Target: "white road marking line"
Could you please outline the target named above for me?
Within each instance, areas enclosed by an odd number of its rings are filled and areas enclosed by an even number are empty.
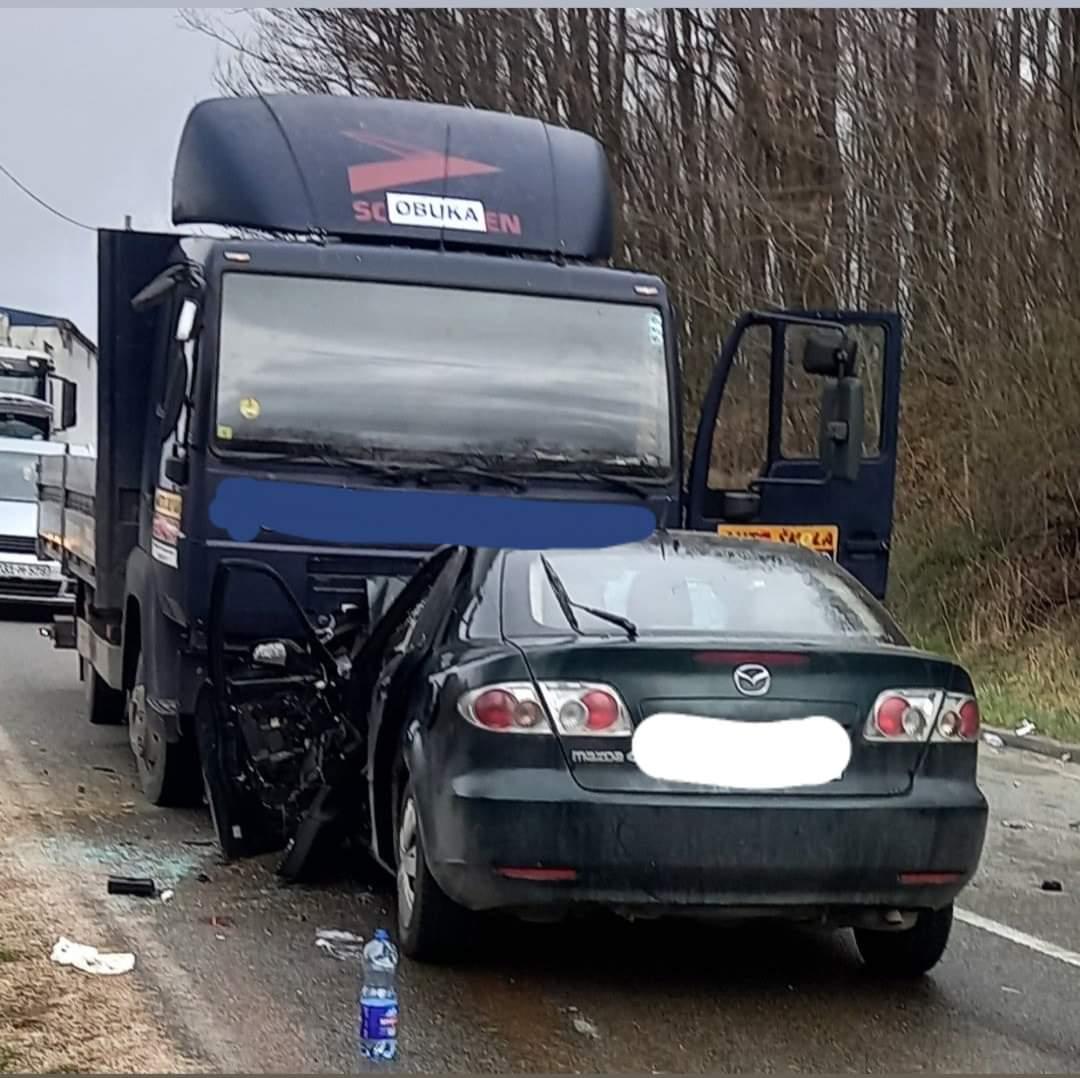
[[[1048,957],[1054,958],[1080,969],[1080,954],[995,921],[966,910],[955,909],[954,914],[955,919],[971,926],[979,928]]]

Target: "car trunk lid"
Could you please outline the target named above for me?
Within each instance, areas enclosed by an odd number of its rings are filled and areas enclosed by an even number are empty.
[[[909,789],[924,752],[924,744],[880,744],[864,741],[862,728],[878,694],[887,689],[948,688],[951,682],[951,663],[913,650],[867,644],[726,646],[693,639],[579,642],[569,645],[525,648],[535,679],[547,683],[603,683],[616,690],[625,705],[634,728],[653,715],[692,716],[738,724],[774,724],[816,716],[829,718],[841,727],[851,743],[851,756],[840,777],[822,784],[770,789],[765,795],[795,794],[814,797],[900,795]],[[632,736],[567,735],[557,731],[569,767],[579,786],[594,791],[695,794],[719,792],[761,796],[761,789],[725,788],[658,779],[647,774],[632,760]],[[760,695],[750,696],[736,687],[734,672],[749,665],[767,670],[768,686]],[[785,737],[791,726],[761,732]]]

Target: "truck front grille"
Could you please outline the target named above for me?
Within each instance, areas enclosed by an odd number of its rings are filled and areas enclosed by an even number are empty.
[[[32,554],[36,553],[36,538],[32,537],[9,535],[0,535],[0,553],[9,553]]]
[[[10,578],[4,578],[0,583],[0,600],[19,597],[34,598],[55,598],[59,596],[62,582],[53,580],[29,580]]]

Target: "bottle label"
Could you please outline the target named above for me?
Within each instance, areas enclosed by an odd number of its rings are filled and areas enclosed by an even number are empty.
[[[396,1038],[398,1019],[398,1004],[393,998],[379,1001],[365,1002],[361,1003],[361,1037],[366,1040],[390,1040]]]

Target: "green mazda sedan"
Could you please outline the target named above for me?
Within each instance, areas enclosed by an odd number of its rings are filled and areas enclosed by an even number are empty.
[[[883,607],[828,557],[799,547],[680,532],[659,532],[644,542],[597,550],[479,550],[448,546],[433,554],[412,577],[371,597],[370,615],[323,641],[311,630],[306,647],[258,644],[252,654],[285,669],[244,676],[227,701],[248,733],[262,723],[273,737],[296,733],[297,749],[257,755],[261,791],[282,791],[271,807],[292,822],[282,873],[294,879],[338,836],[367,847],[376,862],[396,876],[400,944],[413,958],[447,959],[471,939],[470,920],[493,911],[546,920],[597,908],[629,916],[777,917],[853,930],[863,960],[874,971],[917,977],[933,967],[947,948],[954,900],[978,869],[989,811],[976,781],[980,718],[970,677],[958,664],[911,647]],[[278,774],[280,761],[296,758],[303,768]]]
[[[700,533],[666,532],[637,544],[590,551],[475,551],[449,561],[427,595],[445,599],[414,608],[382,683],[402,677],[403,694],[389,693],[404,729],[392,815],[393,848],[382,858],[397,874],[399,931],[404,949],[416,957],[435,957],[463,941],[465,917],[494,910],[547,918],[598,907],[629,915],[776,916],[854,930],[861,957],[874,971],[919,976],[936,964],[948,944],[954,899],[977,870],[989,812],[976,780],[980,719],[971,679],[956,662],[912,648],[884,608],[830,558],[793,546],[731,540]],[[368,720],[383,723],[377,695]]]

